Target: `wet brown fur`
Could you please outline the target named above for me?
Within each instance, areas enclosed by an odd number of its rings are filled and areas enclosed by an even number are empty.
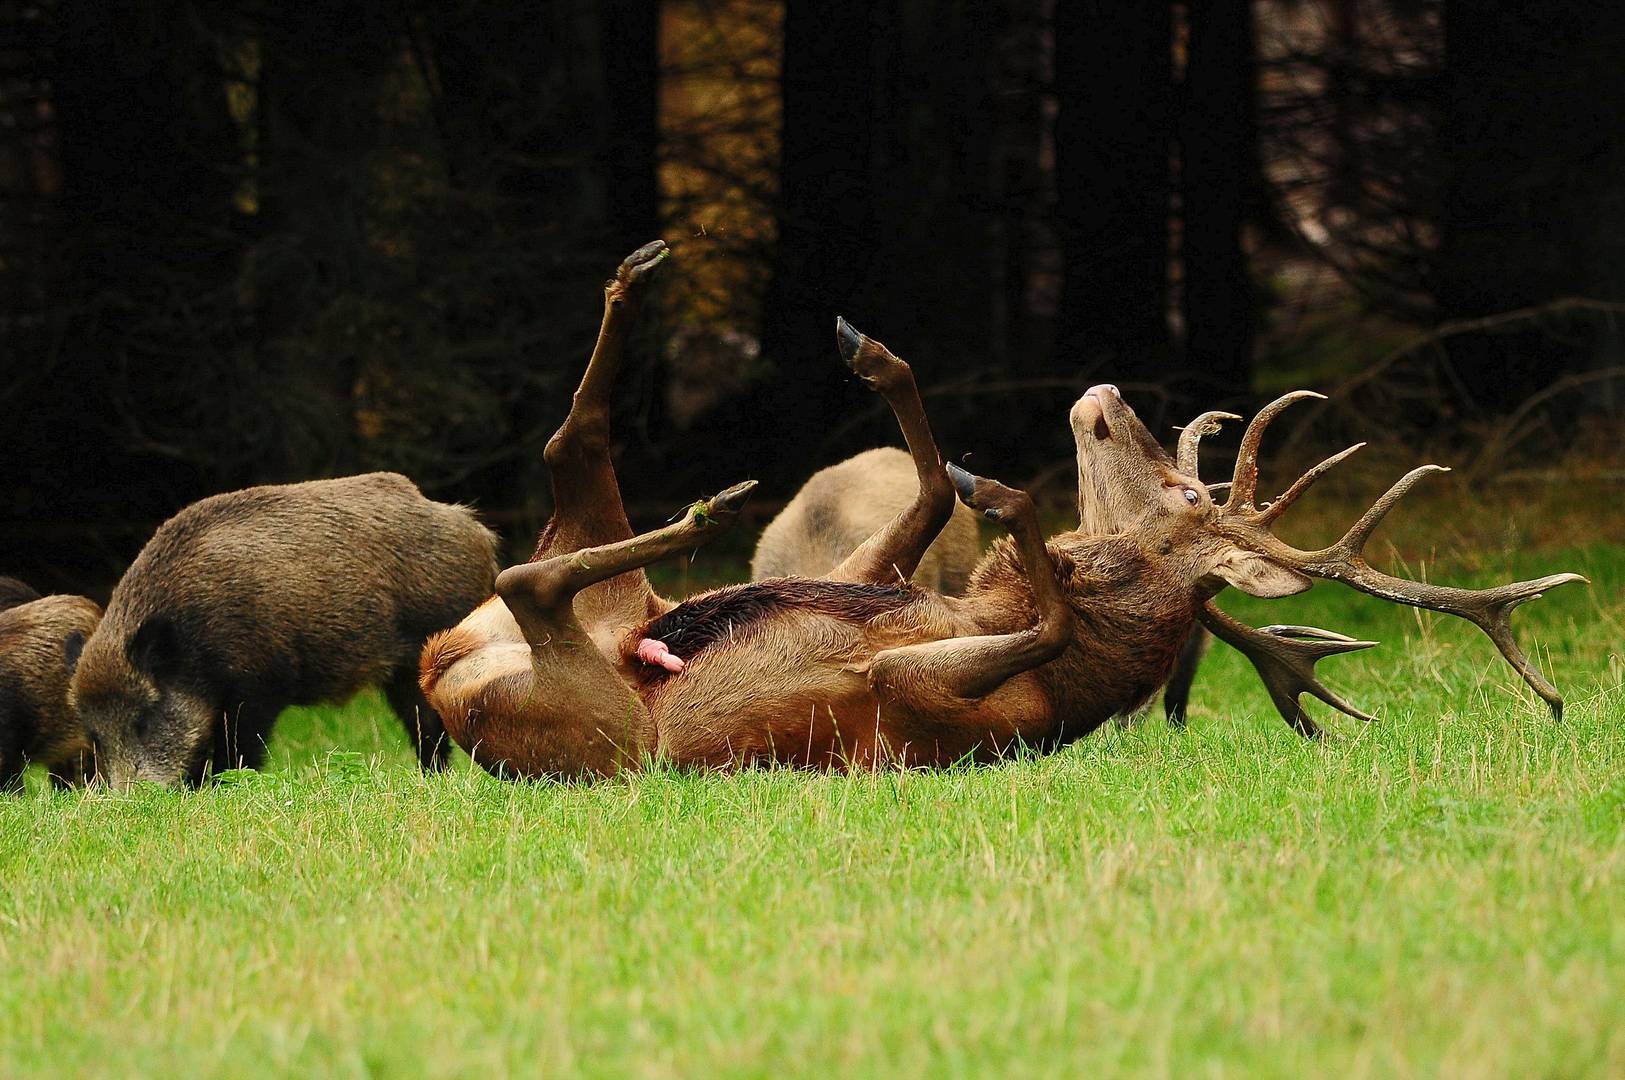
[[[920,488],[914,465],[906,452],[893,446],[868,450],[814,474],[763,531],[753,556],[751,570],[753,580],[794,576],[810,578],[823,577],[915,499]],[[952,518],[927,549],[910,581],[917,585],[945,595],[961,595],[980,556],[981,540],[975,513],[956,503]]]
[[[101,608],[88,598],[68,595],[52,595],[0,610],[0,790],[16,787],[26,763],[44,764],[60,784],[81,783],[93,770],[90,742],[69,703],[70,638],[80,644],[93,633],[101,617]]]
[[[344,700],[366,685],[381,685],[413,737],[426,767],[444,760],[443,726],[416,691],[417,657],[427,636],[451,625],[490,595],[495,572],[495,538],[466,508],[429,501],[403,475],[378,473],[339,479],[245,489],[208,498],[187,508],[161,526],[114,590],[103,621],[87,643],[71,689],[86,726],[99,738],[104,767],[116,784],[140,777],[167,783],[199,778],[207,761],[219,767],[257,764],[276,714],[289,705]]]

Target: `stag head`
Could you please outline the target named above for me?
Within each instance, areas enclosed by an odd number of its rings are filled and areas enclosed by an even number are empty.
[[[1210,599],[1227,583],[1259,597],[1285,596],[1311,588],[1314,578],[1329,579],[1389,601],[1456,615],[1480,627],[1524,680],[1561,717],[1563,697],[1526,657],[1511,633],[1512,609],[1556,586],[1587,580],[1577,574],[1559,574],[1484,590],[1466,590],[1400,579],[1373,569],[1365,559],[1364,546],[1388,513],[1420,480],[1443,468],[1426,464],[1402,477],[1331,546],[1305,552],[1275,537],[1271,527],[1314,482],[1365,444],[1351,446],[1307,470],[1275,501],[1257,504],[1258,452],[1269,423],[1295,402],[1323,396],[1306,390],[1286,394],[1264,407],[1244,430],[1231,481],[1225,503],[1216,505],[1197,475],[1199,441],[1234,414],[1206,412],[1184,428],[1175,460],[1165,453],[1112,386],[1092,388],[1072,409],[1071,420],[1078,448],[1080,520],[1085,531],[1114,532],[1131,528],[1164,532],[1164,541],[1192,560],[1204,604],[1200,619],[1216,635],[1244,653],[1255,665],[1282,716],[1304,735],[1319,731],[1298,702],[1305,691],[1347,714],[1367,721],[1373,718],[1343,701],[1317,680],[1313,665],[1324,657],[1376,645],[1312,627],[1274,626],[1255,629],[1228,617]]]

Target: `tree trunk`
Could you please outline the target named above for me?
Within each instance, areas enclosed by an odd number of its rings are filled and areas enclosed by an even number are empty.
[[[1446,145],[1448,167],[1440,220],[1441,245],[1435,291],[1444,318],[1468,318],[1522,308],[1572,294],[1619,300],[1625,297],[1625,91],[1618,73],[1619,56],[1625,55],[1625,7],[1585,0],[1560,0],[1534,5],[1502,0],[1449,0],[1445,5],[1447,90]],[[1504,412],[1566,370],[1589,366],[1602,342],[1561,340],[1536,326],[1524,331],[1455,337],[1449,347],[1458,374],[1476,409],[1491,414]]]
[[[658,148],[659,4],[653,0],[629,3],[610,3],[603,6],[601,49],[605,102],[602,114],[606,127],[602,163],[608,190],[606,210],[614,248],[625,253],[661,235],[656,153]]]
[[[1255,115],[1255,62],[1250,0],[1192,0],[1188,8],[1189,34],[1180,131],[1184,344],[1183,383],[1193,397],[1187,405],[1210,407],[1227,398],[1247,395],[1256,323],[1256,297],[1243,244],[1243,227],[1257,199],[1258,166]]]
[[[55,332],[6,342],[21,374],[7,389],[23,399],[3,411],[11,490],[6,509],[27,521],[63,523],[117,520],[157,518],[198,493],[193,465],[139,443],[130,435],[132,404],[154,377],[166,377],[199,348],[196,328],[170,316],[182,296],[202,307],[231,279],[236,256],[231,169],[237,147],[203,12],[184,2],[118,4],[68,0],[44,9],[49,30],[39,47],[49,68],[49,105],[56,118],[56,148],[38,162],[61,176],[50,218],[54,309],[44,313]],[[43,582],[70,577],[95,580],[107,567],[88,565],[83,559],[129,557],[144,537],[120,536],[92,556],[93,542],[59,555],[47,543],[0,549],[0,561]]]
[[[497,244],[520,265],[546,265],[551,276],[535,287],[555,308],[547,322],[558,349],[537,348],[537,367],[518,373],[535,385],[548,385],[553,375],[572,385],[580,371],[568,370],[575,352],[591,341],[601,311],[592,297],[621,257],[661,235],[657,166],[659,2],[565,0],[543,6],[422,4],[423,45],[439,85],[443,150],[453,183],[471,207],[488,208],[492,222],[505,230]],[[528,518],[544,514],[548,480],[538,452],[515,454],[480,470],[468,483],[489,505],[523,509]],[[617,432],[660,435],[660,360],[652,348],[630,350],[644,366],[624,373],[618,398],[622,406]],[[513,394],[505,419],[513,441],[536,441],[562,417],[568,398]],[[650,309],[637,336],[641,345],[656,337],[647,326],[659,313]]]
[[[894,437],[882,421],[851,437],[845,447],[828,446],[828,435],[869,402],[835,357],[832,329],[840,314],[939,378],[988,363],[995,332],[998,245],[993,242],[992,45],[1002,22],[990,0],[935,5],[909,0],[819,2],[788,0],[784,29],[782,162],[778,245],[764,308],[762,340],[771,375],[730,418],[750,437],[754,460],[784,465],[768,479],[782,486],[805,478],[806,469],[862,442]],[[793,461],[781,452],[788,441],[814,456]]]
[[[1056,369],[1071,373],[1083,369],[1120,382],[1163,381],[1169,375],[1168,286],[1168,235],[1172,141],[1171,16],[1167,0],[1146,3],[1058,3],[1054,16],[1056,97],[1055,152],[1058,239],[1064,263],[1064,279],[1056,327]]]
[[[880,211],[876,187],[878,78],[888,4],[857,0],[786,0],[781,78],[782,122],[778,236],[771,278],[764,301],[762,351],[772,372],[737,417],[738,433],[748,445],[748,460],[770,462],[790,456],[774,450],[787,444],[810,451],[849,404],[858,400],[834,354],[834,317],[849,314],[860,328],[880,336],[885,332],[873,324],[865,327],[854,304],[876,278]],[[798,463],[785,472],[805,471],[805,463]]]

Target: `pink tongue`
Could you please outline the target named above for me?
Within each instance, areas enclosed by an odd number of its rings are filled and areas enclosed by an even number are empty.
[[[671,673],[681,673],[685,668],[685,662],[670,651],[664,642],[650,638],[642,638],[637,646],[636,655],[639,660],[647,665],[660,667]]]

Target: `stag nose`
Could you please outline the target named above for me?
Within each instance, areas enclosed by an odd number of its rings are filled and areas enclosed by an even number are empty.
[[[1087,389],[1085,396],[1094,396],[1098,398],[1103,398],[1108,394],[1117,398],[1122,398],[1119,390],[1114,384],[1098,384]]]

